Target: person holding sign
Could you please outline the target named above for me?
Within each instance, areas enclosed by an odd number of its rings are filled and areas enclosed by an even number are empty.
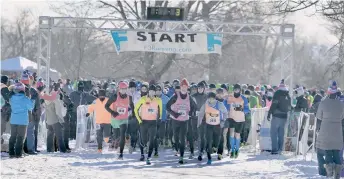
[[[155,97],[156,89],[155,85],[150,85],[149,87],[148,96],[144,96],[139,100],[135,106],[134,112],[140,126],[139,136],[140,138],[140,146],[141,156],[140,161],[144,161],[145,156],[144,155],[144,146],[145,148],[147,144],[149,141],[149,145],[148,156],[146,162],[147,166],[151,164],[150,160],[155,144],[155,139],[157,131],[157,121],[162,118],[162,112],[163,108],[162,105],[162,101],[159,97]],[[149,140],[148,138],[149,135]]]
[[[118,158],[119,159],[123,159],[123,153],[125,142],[125,136],[128,125],[129,111],[130,110],[134,109],[134,105],[131,96],[127,95],[128,85],[125,81],[121,81],[118,86],[119,90],[116,94],[112,95],[105,105],[105,109],[112,115],[111,124],[111,126],[115,129],[119,128],[120,132],[120,154]]]
[[[178,90],[171,98],[168,102],[166,106],[167,111],[169,112],[172,117],[172,123],[174,139],[175,144],[175,148],[178,153],[179,150],[180,154],[179,164],[184,164],[184,160],[183,160],[185,145],[189,116],[194,113],[197,107],[193,99],[187,92],[189,84],[187,80],[185,78],[181,81],[180,88],[180,93]]]
[[[234,88],[234,94],[229,96],[227,100],[227,104],[229,105],[229,110],[228,115],[230,122],[230,138],[231,152],[230,157],[233,158],[237,158],[238,156],[240,144],[241,143],[240,134],[244,126],[245,120],[245,114],[249,112],[248,100],[247,100],[245,96],[241,94],[241,87],[239,84],[235,84],[233,90]]]
[[[228,114],[227,110],[223,103],[216,100],[216,94],[212,92],[209,92],[207,96],[207,101],[202,106],[199,113],[198,118],[198,125],[199,125],[204,122],[206,134],[207,150],[207,154],[208,160],[207,164],[211,165],[212,161],[211,154],[213,150],[212,147],[214,142],[218,148],[218,146],[220,142],[221,136],[221,129],[220,122],[224,120],[223,116],[227,116]]]

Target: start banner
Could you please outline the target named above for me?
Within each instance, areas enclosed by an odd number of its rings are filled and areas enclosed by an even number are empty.
[[[110,31],[114,42],[117,53],[127,51],[140,51],[149,52],[168,53],[191,54],[208,54],[212,53],[221,54],[222,40],[223,34],[213,33],[181,33],[163,32],[143,31],[123,30],[118,31]]]

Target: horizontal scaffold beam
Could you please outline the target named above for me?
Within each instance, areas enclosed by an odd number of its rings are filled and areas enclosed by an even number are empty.
[[[114,30],[125,30],[144,31],[163,32],[186,33],[217,33],[233,35],[254,36],[277,36],[289,38],[294,38],[294,24],[251,24],[241,23],[219,22],[188,21],[175,21],[153,20],[128,20],[118,19],[96,18],[86,18],[64,17],[59,17],[39,16],[39,27],[41,30],[48,29],[88,29],[105,31]]]

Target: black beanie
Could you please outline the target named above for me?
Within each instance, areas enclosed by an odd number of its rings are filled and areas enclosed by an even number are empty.
[[[104,89],[100,89],[98,92],[98,96],[106,96],[106,91]]]
[[[249,90],[247,90],[243,93],[246,95],[251,95]]]
[[[163,88],[159,85],[156,85],[156,89],[157,91],[161,91],[162,89]]]
[[[210,83],[209,88],[212,89],[216,88],[216,85],[215,84],[211,84]]]
[[[205,84],[203,82],[199,82],[197,85],[198,88],[205,88]]]
[[[129,84],[129,88],[136,88],[136,83],[134,81],[130,81]]]
[[[156,86],[152,84],[149,86],[149,90],[157,91],[156,90]]]
[[[226,90],[227,92],[228,90],[228,86],[226,84],[222,84],[221,87],[222,88]]]
[[[7,84],[8,82],[8,76],[4,75],[2,76],[1,77],[1,83]]]
[[[213,92],[209,92],[207,96],[209,98],[216,98],[216,94]]]

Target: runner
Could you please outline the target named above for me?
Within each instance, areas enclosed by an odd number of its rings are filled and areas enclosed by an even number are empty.
[[[193,113],[197,107],[193,99],[187,94],[187,90],[189,85],[188,81],[184,78],[181,82],[181,91],[179,92],[177,91],[175,95],[170,99],[166,106],[167,106],[167,111],[171,114],[173,119],[172,121],[174,140],[175,144],[175,148],[178,153],[178,151],[180,152],[180,156],[179,163],[181,164],[185,163],[183,159],[185,146],[186,136],[189,117],[189,115]]]
[[[106,93],[105,89],[100,89],[98,93],[98,99],[92,104],[88,106],[88,112],[86,115],[87,118],[91,113],[95,112],[95,117],[97,134],[98,152],[98,153],[102,153],[103,145],[103,141],[105,141],[105,143],[109,143],[109,138],[111,135],[111,115],[105,108],[105,104],[106,104],[108,100],[109,99],[105,97]]]
[[[148,96],[143,96],[138,102],[135,106],[135,114],[139,124],[140,124],[140,129],[139,133],[140,143],[141,156],[140,161],[144,161],[145,157],[144,154],[144,147],[147,147],[147,143],[149,142],[149,147],[148,154],[146,162],[147,165],[150,165],[152,163],[150,161],[154,146],[155,146],[154,143],[157,131],[157,124],[158,120],[162,118],[162,102],[160,98],[155,97],[155,93],[156,89],[155,85],[150,85],[149,88]]]
[[[130,141],[129,152],[130,154],[135,151],[138,137],[138,133],[139,127],[138,122],[135,116],[134,111],[132,111],[132,113],[129,118],[129,125],[128,132],[130,136]],[[140,89],[137,90],[137,85],[134,81],[130,81],[129,84],[129,90],[128,92],[131,97],[132,97],[134,105],[136,105],[139,100],[140,100],[141,96]]]
[[[162,89],[160,85],[156,85],[156,97],[161,99],[162,103],[162,112],[161,119],[157,124],[157,133],[155,143],[155,151],[154,156],[157,157],[158,157],[158,149],[159,145],[166,144],[167,147],[167,143],[168,137],[166,130],[168,126],[167,125],[167,116],[166,105],[169,100],[169,98],[165,95],[162,93]]]
[[[229,96],[227,102],[229,105],[229,116],[228,114],[230,121],[230,135],[231,153],[230,157],[232,158],[236,158],[238,157],[241,139],[240,138],[240,133],[242,130],[244,125],[245,119],[245,114],[249,112],[249,109],[247,99],[242,95],[241,94],[241,87],[239,84],[235,84],[234,87],[234,94]]]
[[[216,143],[216,140],[213,140],[213,147],[217,148],[218,160],[221,160],[223,154],[224,148],[227,144],[227,136],[229,125],[228,126],[229,121],[225,116],[229,115],[228,114],[229,105],[227,103],[224,99],[224,89],[222,88],[218,88],[216,91],[216,100],[221,103],[225,106],[227,115],[223,115],[222,112],[220,118],[221,118],[221,122],[220,124],[221,130],[219,140],[220,138],[219,144]],[[227,122],[227,126],[226,124]],[[214,137],[216,137],[215,135]],[[214,151],[216,151],[215,149]]]
[[[214,142],[218,148],[220,140],[221,136],[221,120],[223,120],[222,115],[227,116],[227,110],[223,103],[216,100],[216,94],[212,92],[208,92],[208,99],[205,104],[201,107],[198,118],[198,124],[200,124],[205,120],[206,135],[207,147],[207,156],[208,160],[207,164],[211,165],[212,161],[211,154],[213,150],[212,147]]]
[[[115,129],[119,129],[119,133],[120,143],[119,141],[120,153],[117,159],[123,159],[123,153],[125,142],[125,136],[128,125],[129,111],[130,110],[134,109],[134,105],[132,101],[132,97],[128,95],[127,96],[128,84],[123,81],[118,84],[119,89],[117,93],[110,97],[110,98],[105,105],[105,109],[112,115],[111,124],[111,126]]]

